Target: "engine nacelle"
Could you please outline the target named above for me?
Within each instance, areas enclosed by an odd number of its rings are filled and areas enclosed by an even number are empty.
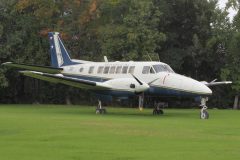
[[[107,81],[103,83],[105,85],[109,87],[107,88],[111,88],[115,90],[128,91],[132,92],[139,93],[146,91],[148,88],[149,90],[149,85],[147,83],[143,82],[141,82],[141,84],[133,78],[120,78],[118,79],[114,79]]]

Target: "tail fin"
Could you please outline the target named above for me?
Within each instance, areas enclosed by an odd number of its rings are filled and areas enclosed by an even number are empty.
[[[59,33],[57,32],[49,32],[49,39],[50,43],[51,59],[51,66],[54,67],[58,68],[64,66],[78,64],[78,63],[72,61],[59,36]]]

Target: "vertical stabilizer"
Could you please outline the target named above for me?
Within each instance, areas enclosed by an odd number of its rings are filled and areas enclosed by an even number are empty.
[[[59,36],[59,33],[57,32],[49,32],[50,49],[51,55],[51,66],[54,67],[59,67],[57,68],[64,66],[78,64],[78,63],[72,61],[64,45]]]

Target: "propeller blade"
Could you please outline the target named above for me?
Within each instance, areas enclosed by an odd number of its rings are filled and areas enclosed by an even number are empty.
[[[154,80],[149,82],[148,85],[150,85],[159,79],[160,78],[158,78],[154,79]]]
[[[137,77],[132,74],[131,74],[136,81],[141,85],[143,85],[143,84]]]
[[[210,82],[211,83],[216,82],[218,80],[216,79],[215,79]]]

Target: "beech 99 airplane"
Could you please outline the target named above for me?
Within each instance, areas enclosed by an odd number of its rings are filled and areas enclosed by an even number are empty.
[[[139,96],[139,108],[143,109],[143,95],[147,96],[172,97],[201,97],[201,104],[202,108],[199,116],[203,119],[207,119],[209,115],[207,111],[206,101],[208,96],[212,95],[212,91],[208,86],[223,84],[227,84],[231,83],[230,81],[218,82],[213,81],[209,83],[205,82],[200,82],[191,78],[175,73],[168,64],[160,62],[136,62],[132,61],[126,62],[122,62],[118,61],[114,62],[109,62],[105,56],[105,62],[95,62],[71,59],[60,38],[58,32],[50,32],[49,36],[51,56],[51,66],[40,66],[14,63],[10,62],[3,63],[3,65],[22,69],[25,71],[20,71],[23,75],[38,79],[55,83],[59,83],[83,89],[89,90],[97,94],[118,97],[122,97]],[[101,105],[101,99],[98,99],[99,103],[95,113],[105,113],[106,111]],[[163,112],[156,107],[153,112],[155,115]]]

